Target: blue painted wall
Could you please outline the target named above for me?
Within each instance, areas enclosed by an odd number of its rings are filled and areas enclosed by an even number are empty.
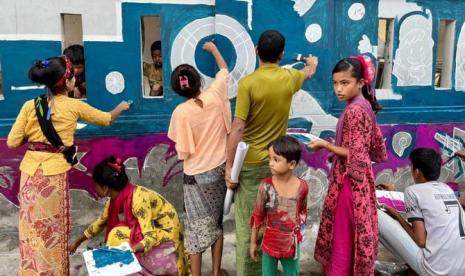
[[[378,1],[317,0],[311,10],[301,17],[293,9],[294,1],[272,0],[253,0],[252,29],[248,28],[247,3],[243,1],[217,0],[215,6],[199,5],[149,4],[122,3],[123,42],[85,42],[86,72],[89,104],[105,110],[111,110],[119,101],[129,99],[135,101],[131,111],[126,113],[111,127],[103,129],[99,127],[89,126],[77,132],[79,137],[120,135],[129,136],[150,133],[162,133],[166,132],[172,110],[182,99],[174,94],[170,87],[169,78],[172,67],[170,63],[171,45],[176,36],[183,27],[194,20],[218,14],[230,16],[242,24],[256,43],[261,32],[267,29],[277,29],[286,36],[286,46],[283,64],[293,63],[292,58],[295,53],[318,55],[320,61],[317,73],[312,80],[305,84],[304,89],[310,93],[327,113],[335,115],[339,114],[343,106],[333,95],[330,72],[333,66],[340,58],[358,53],[357,47],[362,35],[366,34],[375,45],[378,33]],[[452,90],[438,91],[432,86],[415,86],[403,87],[397,86],[397,80],[393,75],[392,84],[393,92],[402,96],[402,100],[383,100],[384,111],[379,114],[380,123],[388,124],[465,122],[465,93]],[[23,102],[43,92],[39,90],[25,91],[10,91],[10,85],[32,85],[27,78],[27,69],[33,60],[59,55],[61,51],[61,43],[50,41],[0,41],[0,55],[2,66],[3,82],[5,100],[0,101],[0,137],[6,136]],[[161,17],[161,34],[164,64],[165,92],[163,99],[147,99],[142,97],[140,27],[140,17],[156,15]],[[456,19],[456,42],[464,20],[465,8],[462,1],[450,0],[446,1],[421,0],[409,1],[432,11],[433,21],[433,40],[438,41],[439,19]],[[121,72],[125,78],[125,91],[117,95],[112,95],[106,91],[104,80],[107,73],[115,70]],[[234,66],[236,58],[241,59],[241,53],[235,53],[230,43],[224,37],[217,40],[231,68]],[[200,69],[207,75],[213,75],[214,62],[212,58],[202,53],[197,46],[196,59]],[[316,22],[322,27],[323,35],[321,39],[313,44],[307,41],[304,34],[307,26]],[[367,12],[361,21],[352,21],[347,14],[347,10],[355,2],[363,3]],[[396,18],[395,26],[394,49],[399,45],[398,33],[403,18]],[[436,60],[437,43],[433,51]]]

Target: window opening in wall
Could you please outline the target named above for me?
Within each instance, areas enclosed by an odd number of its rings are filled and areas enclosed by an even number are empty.
[[[391,89],[392,62],[393,50],[394,24],[394,20],[389,18],[380,18],[378,26],[378,39],[377,58],[378,62],[375,89]]]
[[[83,43],[82,18],[81,14],[61,14],[62,22],[62,44],[63,54],[68,57],[73,65],[74,73],[76,80],[74,91],[70,91],[68,96],[76,98],[86,98],[85,64],[85,59]]]
[[[435,67],[434,82],[435,88],[439,89],[443,88],[446,89],[450,89],[452,86],[451,78],[452,80],[452,70],[454,49],[455,29],[456,22],[453,20],[441,20],[440,25],[438,39],[438,43],[436,59]]]
[[[162,47],[160,39],[160,16],[143,16],[141,19],[141,34],[142,74],[143,98],[158,98],[163,97],[163,92]]]

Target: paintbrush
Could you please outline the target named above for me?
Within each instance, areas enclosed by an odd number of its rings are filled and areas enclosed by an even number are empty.
[[[310,54],[307,56],[304,55],[300,53],[296,53],[295,55],[294,53],[292,59],[296,61],[304,62],[305,63],[307,58],[313,56]]]
[[[457,157],[457,153],[454,153],[454,154],[450,156],[447,160],[443,161],[441,165],[443,166],[450,162],[450,161],[456,157]]]

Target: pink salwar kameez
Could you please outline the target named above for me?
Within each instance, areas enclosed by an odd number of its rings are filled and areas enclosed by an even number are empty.
[[[336,156],[332,156],[333,165],[330,177],[330,182],[321,217],[319,232],[317,238],[314,257],[319,262],[323,264],[327,275],[373,275],[378,247],[378,229],[374,177],[372,167],[372,161],[380,162],[387,160],[386,149],[381,131],[377,125],[375,116],[368,101],[360,96],[349,102],[338,122],[336,133],[336,145],[349,149],[348,158],[340,158]]]

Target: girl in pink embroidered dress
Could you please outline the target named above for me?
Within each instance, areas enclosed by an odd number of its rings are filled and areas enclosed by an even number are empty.
[[[368,57],[359,56],[343,59],[337,63],[332,73],[334,89],[337,97],[342,101],[346,101],[347,105],[337,123],[335,144],[322,140],[314,140],[308,146],[315,150],[326,149],[331,152],[332,169],[330,175],[330,183],[324,204],[314,256],[317,261],[323,264],[326,275],[373,275],[378,246],[378,227],[374,179],[371,161],[382,162],[387,159],[386,150],[382,134],[376,123],[375,113],[381,109],[370,87],[374,74],[374,67]]]

